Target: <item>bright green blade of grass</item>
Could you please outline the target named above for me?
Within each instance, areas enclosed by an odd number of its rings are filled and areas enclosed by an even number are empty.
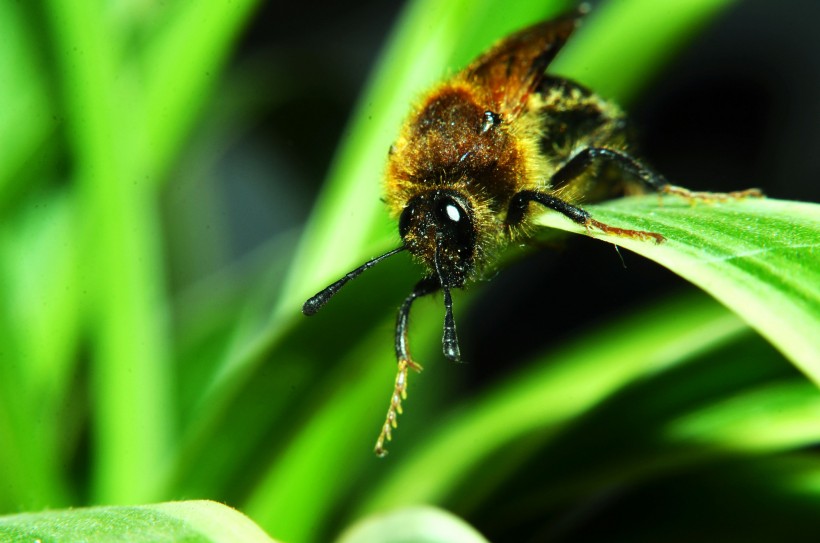
[[[546,428],[504,446],[473,469],[445,503],[470,518],[479,518],[500,507],[499,516],[528,508],[526,502],[536,501],[543,506],[528,513],[534,517],[564,504],[587,500],[605,490],[651,484],[676,474],[694,471],[708,464],[729,459],[781,455],[815,444],[820,436],[817,411],[820,406],[820,391],[759,336],[749,333],[690,363],[632,382],[588,411],[556,429]],[[497,504],[493,496],[511,496],[503,505]]]
[[[664,198],[662,206],[655,195],[614,201],[589,208],[597,220],[620,227],[658,232],[668,239],[661,245],[591,232],[605,241],[619,245],[657,262],[697,285],[733,310],[782,352],[816,383],[820,384],[820,252],[820,205],[767,199],[750,199],[720,203],[691,205],[676,198]],[[556,213],[545,213],[539,219],[539,224],[574,232],[584,230]]]
[[[92,336],[91,373],[93,405],[92,501],[106,503],[135,503],[157,498],[157,486],[171,443],[173,418],[167,415],[171,411],[170,368],[163,294],[164,279],[154,187],[146,178],[141,158],[146,147],[139,88],[122,67],[125,46],[122,36],[114,31],[105,2],[67,2],[53,0],[45,11],[53,38],[67,120],[72,184],[77,189],[83,288]]]
[[[232,508],[210,501],[186,501],[137,506],[113,506],[22,514],[0,517],[0,540],[11,543],[38,541],[69,543],[80,541],[139,543],[152,543],[160,541],[174,541],[190,543],[273,543],[275,542],[248,518]]]
[[[808,447],[820,441],[820,391],[808,381],[790,381],[785,383],[768,383],[753,390],[720,400],[715,404],[689,413],[672,423],[667,430],[668,439],[694,442],[704,446],[726,450],[757,451],[763,452],[782,449]]]
[[[594,494],[601,489],[657,479],[735,454],[773,453],[813,444],[820,436],[816,418],[820,393],[788,366],[779,371],[775,363],[782,360],[776,351],[748,345],[748,328],[716,303],[697,298],[665,305],[634,317],[603,333],[586,336],[565,352],[543,357],[542,362],[446,419],[416,451],[391,474],[383,486],[375,486],[367,512],[409,503],[428,502],[474,507],[486,500],[484,513],[489,515],[495,495],[518,496],[512,488],[496,488],[500,482],[507,486],[514,473],[531,498],[548,504]],[[632,391],[617,402],[609,401],[627,388]],[[583,417],[589,418],[583,426],[575,428]],[[514,510],[516,497],[506,500]],[[731,361],[732,354],[737,352],[740,360]]]

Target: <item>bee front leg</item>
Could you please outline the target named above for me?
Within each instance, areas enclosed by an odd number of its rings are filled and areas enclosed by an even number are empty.
[[[506,220],[508,228],[514,227],[524,220],[529,202],[536,202],[550,209],[555,210],[588,229],[594,228],[608,234],[642,240],[651,240],[657,243],[662,243],[666,239],[660,234],[646,231],[626,229],[611,226],[596,220],[588,212],[557,197],[543,192],[531,190],[522,190],[514,195],[509,205]]]
[[[510,202],[506,220],[508,227],[513,227],[524,220],[529,202],[533,201],[561,213],[589,230],[594,228],[608,234],[643,240],[650,240],[660,243],[666,239],[660,234],[646,231],[626,229],[611,226],[596,220],[586,211],[551,194],[534,190],[523,190],[514,195]],[[595,147],[589,147],[581,150],[555,172],[550,180],[549,187],[554,192],[567,185],[584,173],[595,161],[604,160],[614,162],[626,172],[642,180],[645,184],[658,191],[662,191],[671,186],[663,176],[647,167],[628,155],[611,149]]]
[[[402,412],[402,402],[406,397],[408,369],[412,369],[418,372],[422,370],[421,366],[412,360],[408,346],[408,324],[410,310],[414,301],[419,297],[434,293],[441,288],[439,280],[434,277],[427,277],[418,282],[399,308],[396,325],[395,350],[397,361],[397,373],[394,387],[385,421],[374,448],[374,453],[380,457],[386,456],[385,442],[392,440],[392,430],[397,427],[397,418]]]
[[[397,361],[406,361],[411,368],[417,371],[423,369],[419,365],[413,362],[409,352],[408,341],[408,328],[409,314],[413,303],[417,298],[434,293],[441,288],[438,278],[431,276],[419,281],[401,305],[397,314],[395,344],[395,350]]]

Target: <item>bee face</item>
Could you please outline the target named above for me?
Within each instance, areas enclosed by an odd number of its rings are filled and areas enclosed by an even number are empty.
[[[429,269],[434,270],[441,280],[442,287],[454,288],[463,286],[473,269],[476,252],[476,233],[473,217],[473,211],[467,198],[455,190],[439,189],[428,191],[414,197],[406,205],[399,218],[399,232],[408,251],[426,264]]]

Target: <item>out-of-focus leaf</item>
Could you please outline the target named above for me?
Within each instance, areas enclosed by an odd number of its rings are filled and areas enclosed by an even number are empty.
[[[0,50],[0,102],[0,140],[2,144],[2,154],[0,160],[0,209],[15,191],[31,184],[29,177],[18,173],[25,162],[33,158],[57,123],[47,91],[49,82],[37,54],[38,46],[35,33],[24,17],[20,5],[14,2],[2,2],[0,6],[0,35],[4,36]]]
[[[38,508],[48,505],[57,506],[68,504],[67,484],[61,472],[64,456],[77,437],[70,435],[72,415],[66,409],[83,320],[81,284],[78,277],[77,227],[75,201],[68,195],[39,196],[40,205],[8,219],[0,230],[0,358],[0,478],[3,482],[0,494],[9,494],[9,499],[18,506]]]
[[[551,67],[549,71],[579,81],[603,96],[624,103],[631,99],[653,74],[669,61],[672,56],[722,10],[734,3],[734,0],[679,0],[660,2],[649,0],[621,0],[598,3],[580,29]]]
[[[487,543],[486,539],[473,528],[462,520],[448,512],[435,508],[418,506],[398,510],[387,514],[374,516],[363,520],[351,527],[338,539],[337,543]]]

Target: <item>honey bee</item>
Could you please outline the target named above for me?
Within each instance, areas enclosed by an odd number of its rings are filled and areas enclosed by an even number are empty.
[[[578,203],[596,201],[627,192],[653,191],[704,200],[758,196],[756,189],[725,194],[694,192],[675,186],[632,154],[634,148],[626,117],[619,108],[574,81],[545,74],[547,68],[580,23],[588,8],[583,6],[559,17],[524,29],[500,41],[457,74],[431,89],[415,105],[388,153],[384,198],[393,217],[397,219],[402,245],[361,265],[307,300],[302,309],[305,315],[313,315],[353,278],[387,258],[405,250],[426,269],[424,275],[399,307],[395,332],[395,348],[398,370],[387,416],[375,446],[376,455],[383,456],[406,397],[408,370],[422,370],[410,355],[408,343],[408,318],[415,299],[441,291],[444,300],[443,355],[454,362],[461,359],[453,312],[452,290],[469,284],[508,244],[528,239],[531,232],[531,213],[545,208],[562,214],[588,230],[661,244],[665,238],[659,233],[614,227],[597,220]]]

